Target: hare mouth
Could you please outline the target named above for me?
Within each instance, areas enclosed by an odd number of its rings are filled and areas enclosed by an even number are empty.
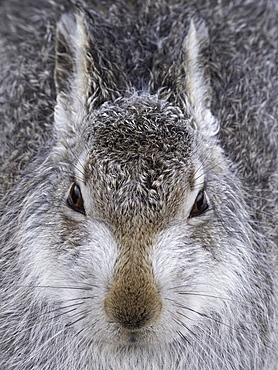
[[[128,343],[130,344],[134,344],[138,343],[139,339],[138,333],[132,332],[134,333],[130,333],[130,335],[128,339]]]
[[[109,340],[110,344],[114,345],[119,346],[122,348],[134,347],[143,347],[151,345],[149,344],[156,345],[154,344],[159,344],[159,341],[157,335],[146,329],[143,329],[132,331],[121,329],[120,329],[115,336],[116,337],[111,336]]]

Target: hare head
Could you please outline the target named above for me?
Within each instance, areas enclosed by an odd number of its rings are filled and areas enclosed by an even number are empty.
[[[258,251],[266,242],[258,232],[254,235],[243,191],[229,160],[225,158],[217,137],[219,125],[211,110],[211,89],[203,52],[209,43],[206,25],[193,17],[189,22],[177,56],[167,68],[150,72],[148,83],[138,90],[131,81],[118,54],[113,58],[98,47],[91,30],[92,21],[87,13],[80,12],[75,17],[64,15],[57,26],[55,81],[57,96],[54,118],[55,144],[26,180],[23,207],[19,214],[20,225],[14,243],[23,247],[18,251],[20,265],[25,266],[20,276],[20,286],[28,286],[21,295],[29,305],[23,313],[30,323],[35,314],[37,324],[29,328],[36,341],[36,349],[29,348],[29,363],[39,363],[38,368],[85,369],[159,369],[194,369],[201,368],[220,369],[258,368],[260,355],[253,359],[253,353],[262,354],[267,340],[259,334],[268,324],[269,313],[265,304],[269,293],[266,282],[268,275],[266,258]],[[163,48],[158,46],[153,65],[163,58]],[[43,312],[49,329],[42,331],[42,315],[36,316],[36,311]],[[17,330],[17,342],[24,335]]]

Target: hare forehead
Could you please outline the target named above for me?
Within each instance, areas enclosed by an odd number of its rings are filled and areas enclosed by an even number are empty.
[[[90,200],[94,212],[102,219],[109,223],[116,235],[129,235],[133,239],[141,239],[143,235],[149,240],[154,238],[150,234],[155,234],[169,223],[175,216],[184,202],[185,194],[191,190],[194,185],[194,167],[189,158],[176,158],[173,153],[163,154],[158,150],[153,149],[144,151],[141,147],[138,151],[132,150],[118,150],[99,148],[92,150],[84,166],[84,185],[89,188]]]
[[[192,150],[192,139],[188,132],[184,128],[174,127],[166,124],[163,126],[157,125],[152,122],[143,121],[138,122],[136,126],[131,122],[126,122],[121,121],[106,125],[97,129],[93,137],[85,166],[84,177],[84,183],[94,180],[94,184],[99,183],[102,187],[109,188],[113,191],[122,188],[130,191],[129,196],[133,195],[133,191],[147,191],[152,193],[162,191],[167,193],[168,188],[172,191],[173,182],[177,185],[181,181],[184,185],[188,177],[190,180],[192,176],[191,154]]]

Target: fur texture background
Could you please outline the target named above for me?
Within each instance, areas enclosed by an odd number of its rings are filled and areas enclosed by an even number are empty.
[[[200,1],[86,1],[76,4],[71,1],[31,1],[3,0],[0,6],[0,108],[1,126],[0,149],[0,193],[2,204],[0,212],[0,369],[50,369],[143,369],[278,370],[277,323],[278,167],[277,78],[278,6],[266,0]],[[85,208],[68,206],[72,185],[78,184]],[[196,215],[193,210],[207,203],[208,208]]]

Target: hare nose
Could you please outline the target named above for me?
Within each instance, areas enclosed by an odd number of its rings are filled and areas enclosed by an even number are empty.
[[[162,302],[151,276],[140,275],[131,277],[124,274],[118,279],[115,282],[104,301],[104,309],[109,321],[119,324],[123,328],[129,330],[137,330],[150,325],[157,320],[160,315],[162,308]]]

